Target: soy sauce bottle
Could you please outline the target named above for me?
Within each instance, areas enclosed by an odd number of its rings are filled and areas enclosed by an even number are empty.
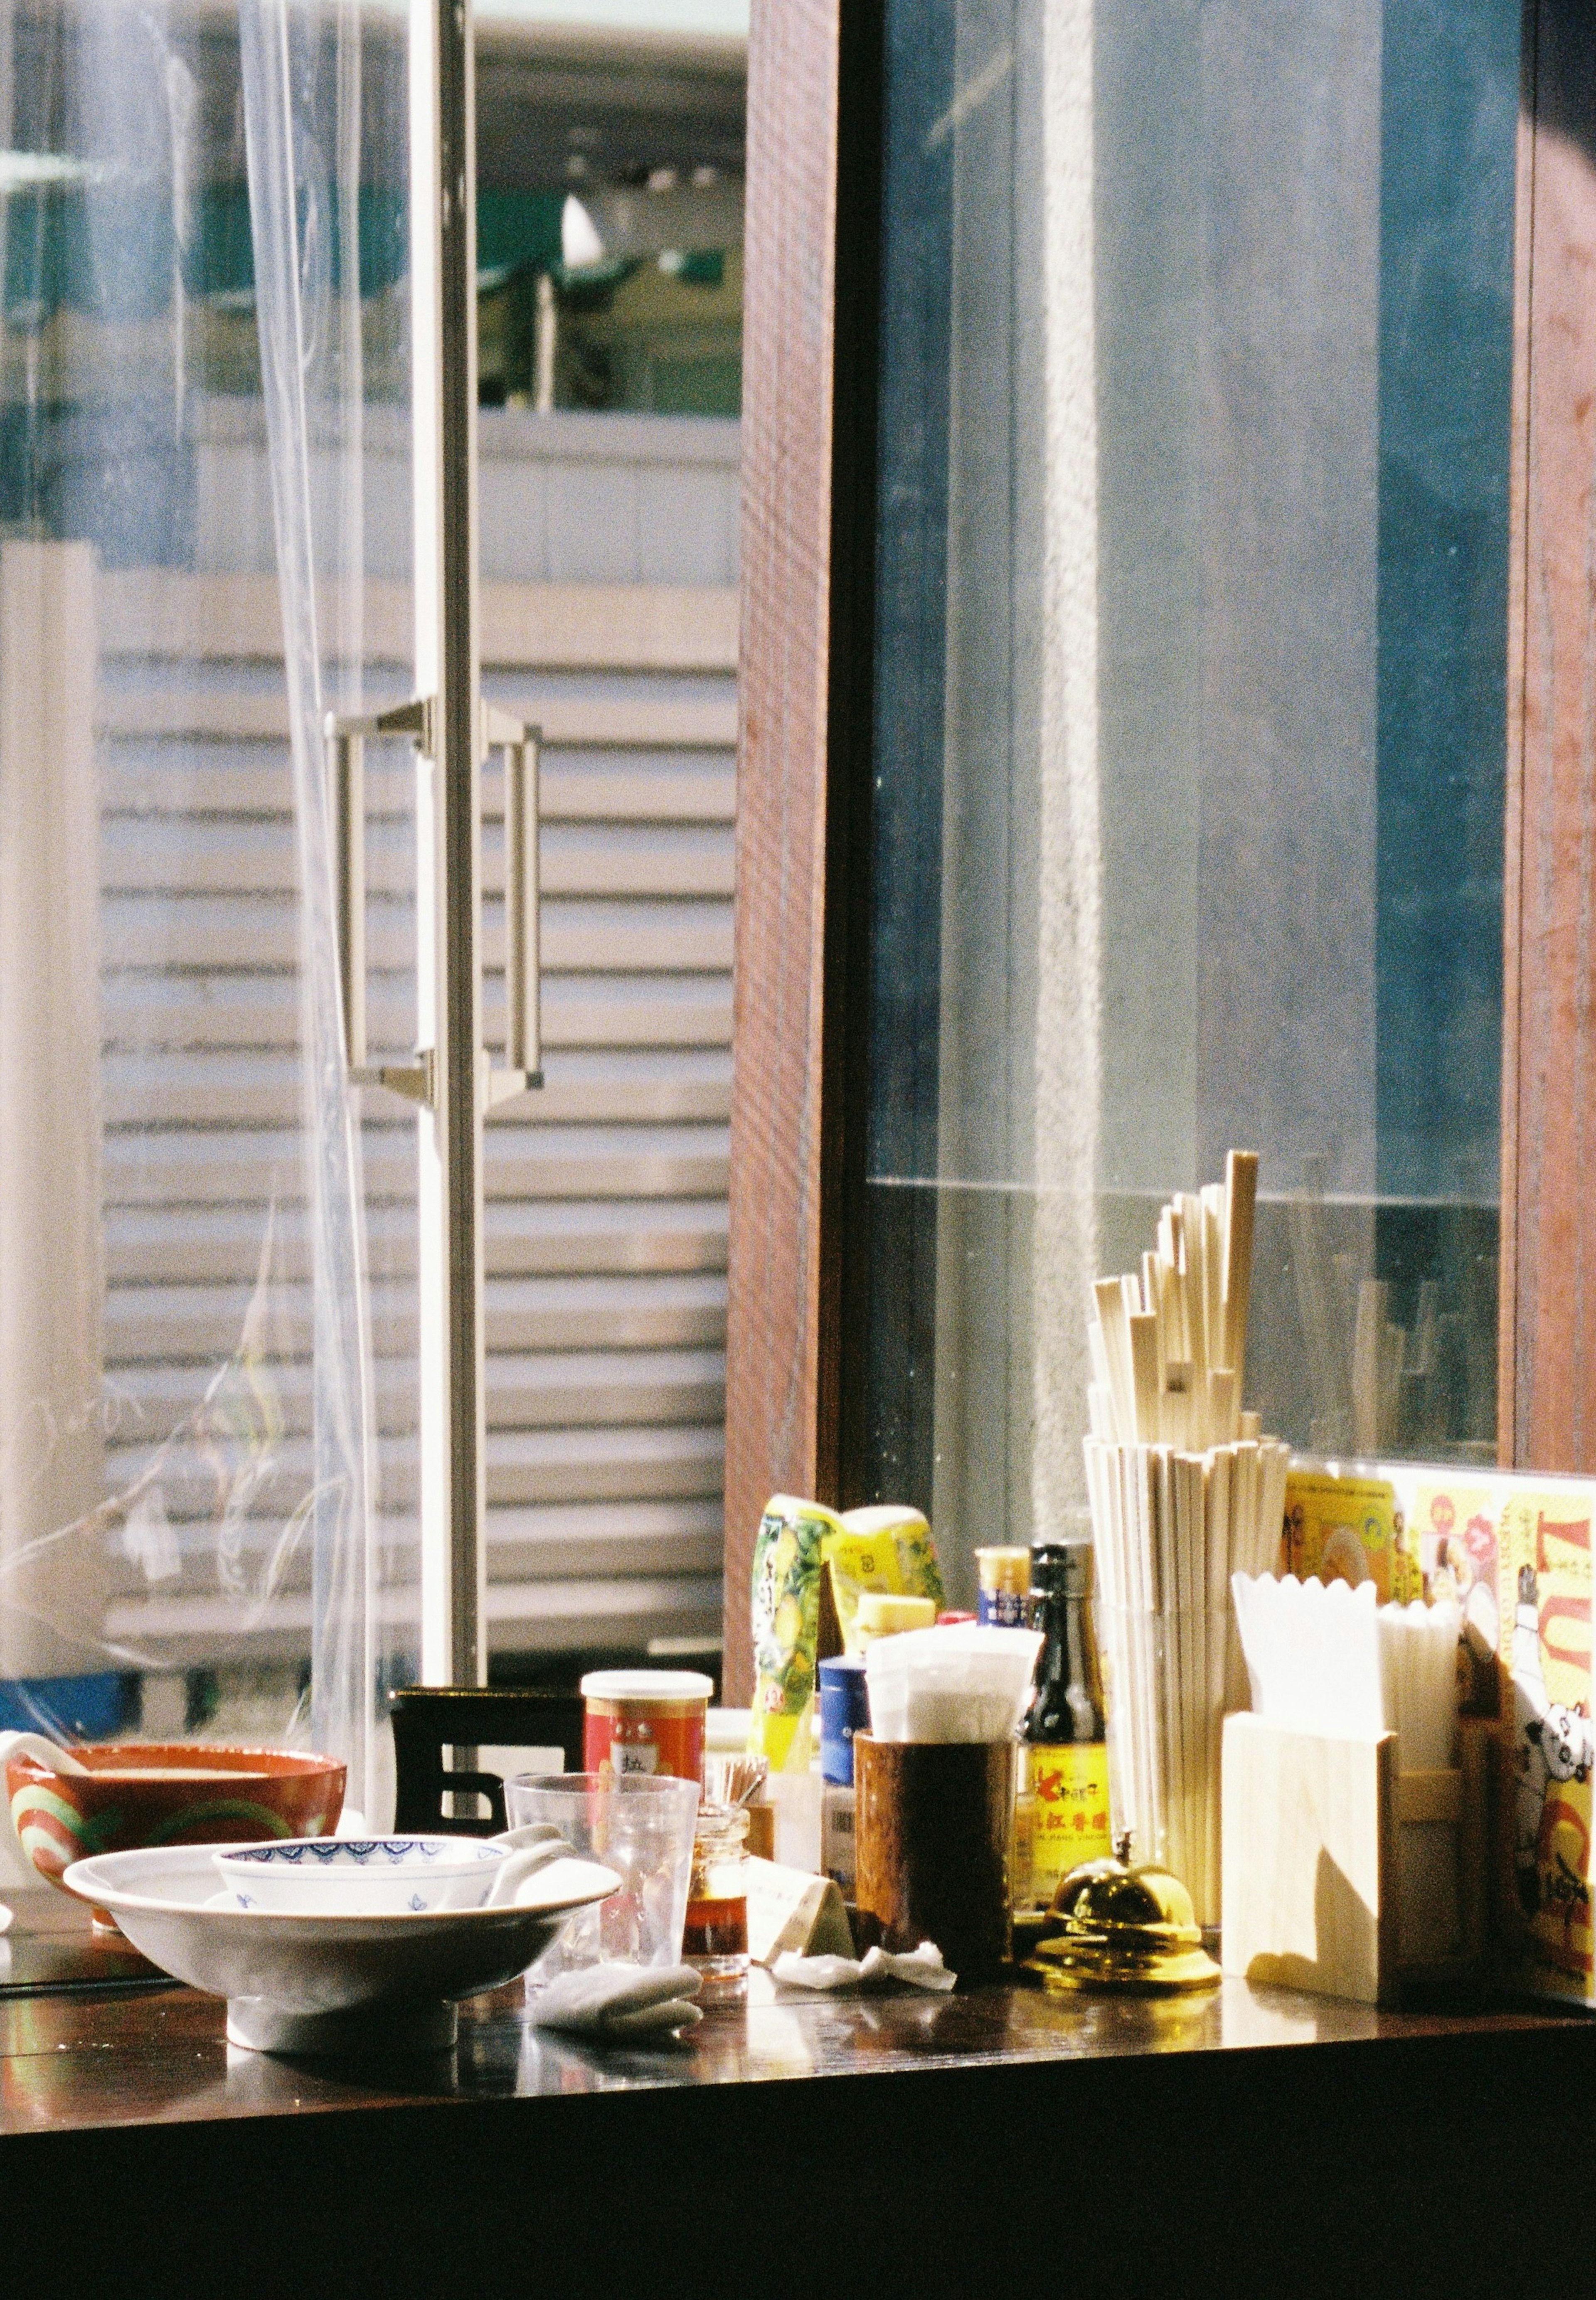
[[[1099,1674],[1090,1621],[1091,1552],[1088,1544],[1043,1542],[1032,1551],[1032,1623],[1045,1635],[1035,1693],[1023,1729],[1021,1796],[1028,1801],[1032,1897],[1044,1910],[1050,1903],[1060,1879],[1081,1862],[1111,1854],[1107,1757]]]

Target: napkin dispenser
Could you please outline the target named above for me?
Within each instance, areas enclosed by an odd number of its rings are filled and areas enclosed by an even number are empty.
[[[1233,1587],[1255,1708],[1225,1719],[1223,1754],[1223,1969],[1258,1982],[1386,2004],[1414,1981],[1459,1977],[1477,1966],[1485,1948],[1491,1734],[1486,1721],[1456,1717],[1456,1606],[1375,1607],[1374,1588],[1236,1576]]]

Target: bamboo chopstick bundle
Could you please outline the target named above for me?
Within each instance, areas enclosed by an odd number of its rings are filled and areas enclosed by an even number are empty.
[[[1090,1410],[1094,1434],[1120,1442],[1169,1445],[1199,1450],[1247,1435],[1241,1425],[1258,1171],[1257,1154],[1233,1150],[1227,1154],[1225,1182],[1174,1198],[1160,1212],[1155,1248],[1143,1254],[1138,1271],[1097,1280],[1089,1337],[1091,1359]]]
[[[1230,1598],[1232,1573],[1270,1571],[1278,1557],[1289,1453],[1242,1405],[1258,1169],[1255,1154],[1231,1151],[1224,1185],[1174,1197],[1159,1212],[1156,1248],[1142,1255],[1139,1271],[1095,1283],[1086,1466],[1097,1560],[1099,1629],[1107,1683],[1110,1762],[1116,1827],[1133,1829],[1142,1857],[1163,1861],[1189,1884],[1202,1923],[1219,1921],[1219,1789],[1223,1718],[1242,1669]]]
[[[1277,1561],[1289,1449],[1277,1439],[1238,1440],[1204,1452],[1092,1438],[1084,1442],[1098,1568],[1098,1624],[1107,1683],[1109,1743],[1116,1826],[1132,1829],[1144,1856],[1163,1861],[1189,1884],[1203,1923],[1218,1922],[1220,1746],[1225,1709],[1245,1702],[1230,1595],[1232,1573],[1268,1571]]]

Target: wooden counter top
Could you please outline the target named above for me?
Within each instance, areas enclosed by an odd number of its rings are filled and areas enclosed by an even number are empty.
[[[904,2290],[1057,2289],[1049,2259],[1097,2265],[1097,2290],[1145,2291],[1155,2269],[1179,2267],[1182,2289],[1308,2291],[1373,2245],[1390,2269],[1467,2262],[1458,2290],[1484,2289],[1484,2264],[1500,2252],[1517,2293],[1534,2289],[1509,2208],[1514,2179],[1557,2158],[1558,2222],[1571,2226],[1596,2198],[1596,2021],[1523,2010],[1393,2013],[1237,1983],[1188,1999],[1060,1998],[1002,1986],[946,1997],[811,1998],[755,1975],[748,2007],[714,2012],[680,2048],[605,2050],[531,2029],[520,1985],[464,2006],[454,2054],[383,2069],[283,2062],[228,2046],[221,2003],[183,1989],[0,1998],[0,2212],[16,2291],[81,2290],[88,2258],[177,2293],[208,2284],[222,2252],[297,2231],[294,2292],[350,2289],[339,2243],[357,2223],[375,2247],[385,2293],[484,2291],[506,2245],[524,2267],[506,2289],[697,2292],[738,2262],[821,2249]],[[703,2241],[719,2263],[707,2284],[660,2272]],[[603,2285],[548,2280],[551,2263],[581,2258]],[[63,1920],[29,1897],[19,1923]],[[764,2277],[726,2289],[777,2289]]]

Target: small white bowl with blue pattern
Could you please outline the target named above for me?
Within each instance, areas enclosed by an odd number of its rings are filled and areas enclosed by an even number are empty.
[[[508,1905],[525,1879],[570,1848],[548,1828],[523,1828],[490,1839],[440,1835],[372,1838],[314,1838],[228,1847],[213,1855],[228,1904],[238,1910],[330,1916],[423,1913]]]

